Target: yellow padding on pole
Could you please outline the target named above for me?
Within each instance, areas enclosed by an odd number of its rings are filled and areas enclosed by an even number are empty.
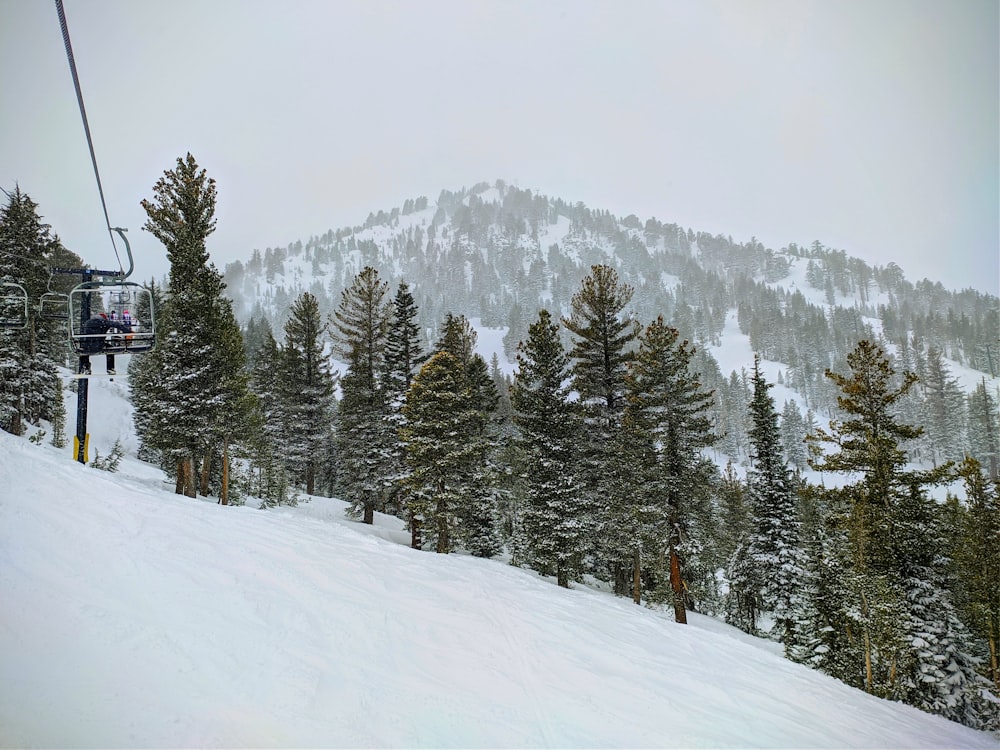
[[[89,462],[89,433],[87,433],[85,437],[83,449],[83,463],[85,464]],[[73,456],[74,460],[78,460],[80,453],[79,437],[74,435],[73,444]]]

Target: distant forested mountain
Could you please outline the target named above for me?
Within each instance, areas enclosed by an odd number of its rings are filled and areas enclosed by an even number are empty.
[[[805,421],[808,412],[830,415],[836,408],[836,390],[823,372],[845,370],[847,353],[862,339],[874,340],[894,356],[897,368],[914,371],[924,384],[909,404],[909,416],[927,425],[946,412],[948,437],[925,441],[915,458],[961,457],[975,428],[973,393],[977,372],[990,379],[1000,372],[998,297],[970,289],[952,291],[931,280],[909,281],[897,264],[874,265],[818,242],[774,250],[752,238],[744,243],[651,218],[617,217],[603,210],[542,195],[497,181],[453,192],[444,189],[434,202],[423,196],[407,200],[403,206],[370,214],[362,225],[334,230],[278,248],[255,249],[249,259],[226,265],[224,276],[240,320],[267,320],[275,331],[281,330],[291,305],[303,291],[315,296],[324,317],[333,311],[341,294],[364,267],[373,267],[392,287],[405,280],[418,307],[418,320],[429,344],[449,312],[479,321],[480,326],[506,329],[503,354],[509,364],[540,309],[548,309],[556,319],[568,314],[571,297],[594,264],[610,265],[635,292],[628,312],[643,325],[661,316],[698,347],[697,365],[706,384],[715,390],[724,450],[739,459],[746,444],[742,416],[749,398],[748,361],[739,370],[721,371],[714,356],[731,317],[763,360],[780,363],[779,380],[798,395],[795,406]],[[961,387],[954,376],[959,368],[965,375]],[[995,387],[982,383],[993,399]]]

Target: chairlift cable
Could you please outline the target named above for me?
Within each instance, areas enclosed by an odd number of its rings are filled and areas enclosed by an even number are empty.
[[[121,262],[111,225],[105,199],[96,156],[77,70],[62,0],[55,0],[56,7],[67,56],[81,115],[95,175],[100,198],[109,234],[118,264],[122,268]]]

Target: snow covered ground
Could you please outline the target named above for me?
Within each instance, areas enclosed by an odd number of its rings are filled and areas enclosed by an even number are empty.
[[[669,616],[587,588],[559,589],[553,582],[496,561],[410,550],[399,520],[379,516],[374,528],[348,521],[338,500],[316,498],[295,508],[264,511],[175,496],[159,471],[128,456],[116,475],[81,466],[65,451],[0,434],[0,745],[22,747],[533,747],[1000,748],[1000,739],[897,704],[876,699],[782,658],[774,647],[700,615],[680,627]],[[132,451],[124,381],[93,380],[91,390],[92,443],[104,454],[123,431]]]

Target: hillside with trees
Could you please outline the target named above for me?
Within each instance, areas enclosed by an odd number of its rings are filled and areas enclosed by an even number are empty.
[[[713,616],[781,645],[786,656],[879,697],[897,700],[979,729],[999,729],[1000,661],[1000,488],[996,391],[997,299],[971,290],[949,292],[931,282],[909,283],[895,267],[873,267],[819,244],[775,250],[630,216],[623,219],[498,183],[411,201],[355,227],[261,253],[219,272],[209,260],[207,239],[215,227],[215,184],[188,153],[153,186],[145,228],[162,243],[171,261],[170,279],[161,291],[159,343],[153,353],[131,359],[129,374],[141,455],[175,480],[176,493],[271,507],[322,494],[342,499],[349,515],[370,524],[376,511],[402,518],[415,549],[504,559],[552,578],[556,587],[594,586],[668,612],[681,624],[691,611]],[[4,330],[0,343],[20,359],[8,366],[2,427],[16,435],[55,416],[45,389],[66,355],[29,346],[33,335]],[[46,231],[15,232],[35,208],[13,200],[0,218],[4,257],[35,259],[10,265],[10,275],[27,283],[54,250]],[[482,327],[506,329],[503,350],[488,363],[476,345]],[[726,373],[721,366],[738,336],[758,355]],[[46,330],[34,313],[27,330]],[[8,237],[28,237],[23,253]],[[51,374],[18,380],[19,372]]]

